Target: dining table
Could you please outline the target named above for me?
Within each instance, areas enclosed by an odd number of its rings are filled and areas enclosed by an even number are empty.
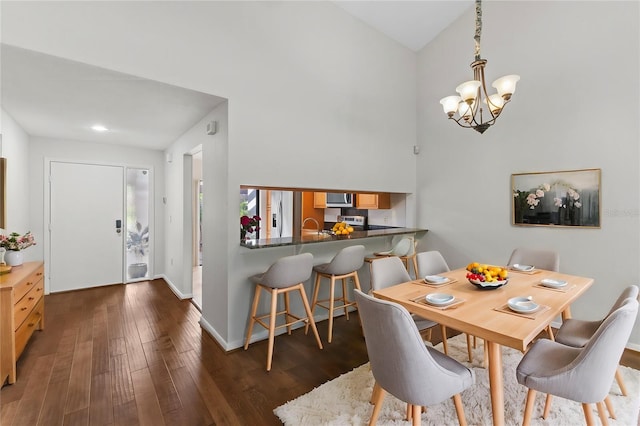
[[[539,335],[548,328],[554,319],[560,317],[564,319],[571,317],[571,304],[579,298],[593,283],[593,279],[585,277],[538,269],[527,271],[508,270],[508,280],[505,285],[494,289],[479,289],[466,278],[468,271],[463,268],[438,274],[447,280],[441,284],[428,283],[425,279],[419,279],[372,291],[375,297],[397,303],[405,307],[409,312],[433,321],[455,330],[483,339],[488,360],[488,370],[493,421],[493,425],[504,425],[504,392],[501,347],[506,346],[524,352]],[[528,297],[539,306],[533,313],[518,313],[508,307],[508,300],[515,297]],[[426,301],[426,296],[434,293],[449,295],[455,298],[452,303],[444,306],[433,306]],[[543,282],[559,283],[563,286],[545,286]]]

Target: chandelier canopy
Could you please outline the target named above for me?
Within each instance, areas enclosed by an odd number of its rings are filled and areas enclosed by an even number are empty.
[[[492,83],[492,87],[497,88],[497,93],[489,95],[486,87],[484,70],[487,61],[480,56],[480,41],[482,26],[482,19],[481,0],[475,0],[476,11],[475,32],[475,60],[470,64],[474,74],[474,79],[460,84],[456,89],[460,96],[449,96],[440,100],[445,113],[460,126],[466,128],[471,128],[482,134],[488,128],[492,125],[500,115],[505,105],[510,101],[516,85],[520,78],[518,75],[509,75],[499,78]],[[486,105],[486,110],[482,105]]]

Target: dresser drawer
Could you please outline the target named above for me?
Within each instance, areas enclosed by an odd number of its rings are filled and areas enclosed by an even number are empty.
[[[14,309],[14,315],[15,327],[17,330],[43,296],[44,284],[44,280],[40,279],[30,290],[26,295],[15,304]]]
[[[41,324],[40,322],[43,316],[44,310],[44,299],[42,298],[28,317],[16,331],[15,334],[15,356],[16,360],[20,356],[33,332],[41,328]]]
[[[37,283],[43,279],[44,267],[45,266],[41,266],[37,269],[19,284],[14,288],[14,303],[16,303],[22,299]]]

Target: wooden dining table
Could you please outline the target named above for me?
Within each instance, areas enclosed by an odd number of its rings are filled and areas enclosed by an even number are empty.
[[[439,323],[447,327],[484,339],[488,356],[488,368],[493,421],[493,425],[504,425],[504,398],[501,347],[506,346],[525,352],[527,348],[551,323],[557,317],[570,318],[570,305],[581,296],[593,283],[593,279],[589,278],[536,269],[531,272],[509,271],[509,279],[506,285],[496,289],[487,290],[479,289],[467,280],[465,268],[438,274],[451,280],[447,283],[436,286],[427,284],[424,280],[416,280],[373,291],[374,297],[398,303],[403,306],[410,312]],[[506,306],[509,298],[529,295],[540,307],[536,312],[526,315],[514,312]],[[445,293],[455,297],[455,302],[447,307],[434,307],[425,302],[425,296],[432,293]],[[568,283],[562,288],[543,287],[540,282],[544,279],[562,280]]]

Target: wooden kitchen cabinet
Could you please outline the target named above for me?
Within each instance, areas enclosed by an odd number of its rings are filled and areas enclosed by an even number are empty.
[[[34,331],[44,329],[44,267],[43,262],[25,262],[22,266],[13,267],[11,273],[0,276],[0,386],[4,384],[7,379],[9,384],[13,384],[16,380],[16,362],[26,346]]]
[[[356,208],[363,209],[391,209],[390,193],[357,193],[356,196]]]
[[[314,196],[313,207],[316,208],[325,208],[327,207],[326,196],[326,192],[314,192]]]

